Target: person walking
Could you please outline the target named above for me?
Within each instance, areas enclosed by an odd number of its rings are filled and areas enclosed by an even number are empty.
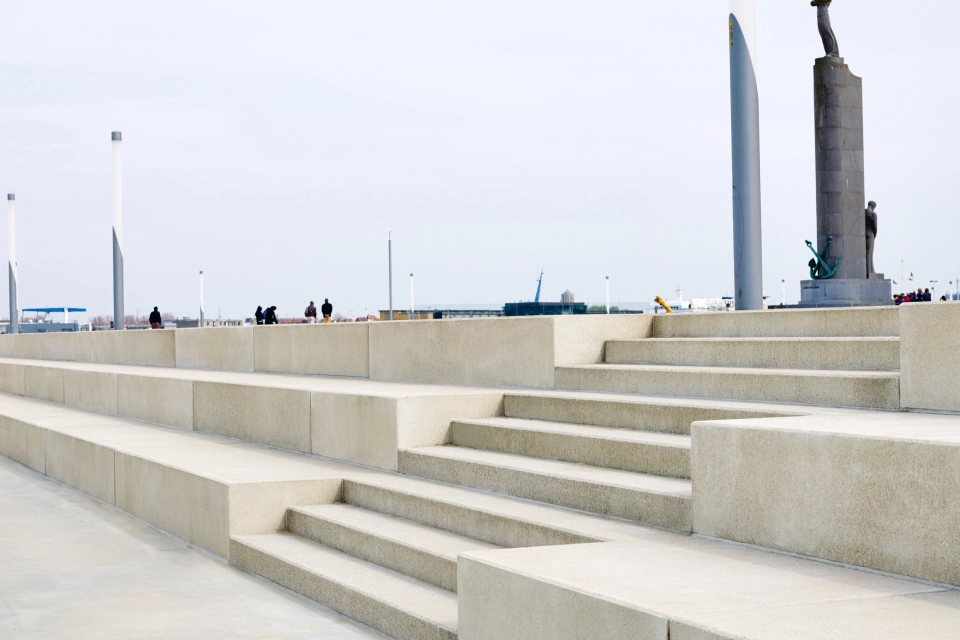
[[[153,310],[149,316],[149,322],[151,326],[151,329],[162,329],[162,318],[160,312],[158,311],[158,307],[155,306]]]
[[[314,301],[311,300],[308,306],[305,310],[304,314],[307,320],[307,324],[312,324],[317,322],[317,310],[314,304]]]
[[[257,325],[264,325],[264,314],[262,306],[258,306],[255,313],[255,319]]]
[[[321,306],[321,310],[323,318],[322,322],[327,323],[331,322],[331,319],[333,310],[333,306],[328,299],[325,299],[324,304]]]
[[[268,307],[265,313],[264,324],[267,325],[274,325],[278,324],[278,320],[275,311],[276,313],[277,306]]]

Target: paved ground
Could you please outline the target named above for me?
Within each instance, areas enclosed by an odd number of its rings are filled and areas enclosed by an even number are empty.
[[[0,455],[0,638],[13,639],[229,638],[347,640],[382,639],[387,637],[271,584],[248,575],[160,533],[114,509]]]

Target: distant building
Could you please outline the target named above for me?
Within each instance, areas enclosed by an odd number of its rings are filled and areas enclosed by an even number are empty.
[[[569,289],[562,293],[561,298],[561,303],[566,304],[575,304],[575,296],[573,292],[572,293]]]
[[[587,314],[587,307],[586,303],[544,302],[515,302],[513,303],[506,303],[503,308],[503,315],[507,317],[528,316],[559,315]]]

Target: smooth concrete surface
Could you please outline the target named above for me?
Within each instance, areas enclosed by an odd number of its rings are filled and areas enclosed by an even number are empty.
[[[64,369],[38,366],[26,366],[24,372],[24,395],[42,400],[63,404],[64,400]]]
[[[549,316],[518,318],[472,319],[375,323],[370,326],[370,378],[378,380],[493,386],[519,386],[549,388],[554,387],[554,367],[560,364],[585,364],[602,362],[606,340],[649,337],[651,319],[646,316],[617,315],[613,316],[581,316],[575,317]]]
[[[119,364],[167,367],[175,367],[177,362],[176,353],[176,330],[131,330],[118,332]]]
[[[637,395],[629,396],[613,393],[546,391],[529,392],[511,391],[504,395],[504,413],[506,417],[544,420],[568,423],[689,435],[691,423],[698,420],[715,420],[805,415],[819,409],[811,407],[762,405],[726,400],[697,400]]]
[[[900,377],[897,372],[799,370],[716,367],[683,367],[652,365],[582,365],[557,368],[557,386],[561,389],[736,400],[895,410],[899,408]]]
[[[874,307],[876,308],[787,310],[661,314],[655,316],[653,336],[659,338],[754,337],[895,337],[899,335],[899,315],[897,307]]]
[[[109,372],[87,371],[76,369],[63,369],[63,404],[91,411],[113,415],[118,415],[118,400],[117,375]]]
[[[854,416],[813,416],[773,420],[702,422],[693,424],[693,519],[696,533],[960,586],[960,430],[960,417],[898,413]]]
[[[118,415],[129,418],[187,429],[194,429],[194,400],[193,381],[173,378],[115,373],[116,381]]]
[[[0,456],[0,596],[0,637],[27,640],[62,638],[97,640],[105,638],[137,638],[323,640],[384,639],[383,635],[305,599],[228,566],[112,508]]]
[[[611,341],[607,343],[606,362],[610,364],[638,364],[684,366],[709,366],[747,368],[867,371],[898,371],[900,363],[900,346],[898,338],[694,338]]]
[[[370,355],[369,338],[369,323],[349,323],[261,326],[253,329],[255,367],[256,371],[369,378]]]
[[[238,371],[252,371],[254,367],[254,327],[218,327],[214,330],[200,329],[175,329],[175,367]]]
[[[45,360],[56,360],[71,361],[76,360],[77,350],[76,333],[70,332],[64,332],[60,333],[34,334],[39,337],[40,347],[40,357]]]
[[[904,408],[941,411],[960,412],[960,327],[960,303],[931,303],[923,304],[909,303],[900,306],[902,343],[901,360],[901,401]]]
[[[667,540],[618,542],[465,553],[460,556],[458,571],[460,640],[701,640],[805,640],[814,639],[875,640],[954,639],[960,626],[960,592],[905,580],[715,541],[678,537]]]
[[[10,362],[2,362],[0,365],[0,391],[20,395],[24,395],[25,391],[24,378],[25,380],[25,366],[21,364]]]
[[[120,363],[119,336],[121,332],[115,331],[97,331],[93,332],[77,332],[76,337],[76,358],[78,362],[113,364]]]

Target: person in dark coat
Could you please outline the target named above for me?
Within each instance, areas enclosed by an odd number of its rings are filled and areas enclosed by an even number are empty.
[[[149,322],[151,326],[151,329],[162,329],[162,318],[160,312],[158,311],[158,307],[155,306],[153,310],[149,316]]]
[[[269,325],[274,325],[278,324],[278,320],[275,312],[277,308],[276,306],[270,306],[266,311],[265,315],[264,324]]]
[[[258,306],[255,313],[255,319],[257,325],[264,325],[264,314],[262,306]]]
[[[321,311],[324,323],[330,323],[333,309],[332,305],[328,299],[325,299],[324,303],[321,307]]]

